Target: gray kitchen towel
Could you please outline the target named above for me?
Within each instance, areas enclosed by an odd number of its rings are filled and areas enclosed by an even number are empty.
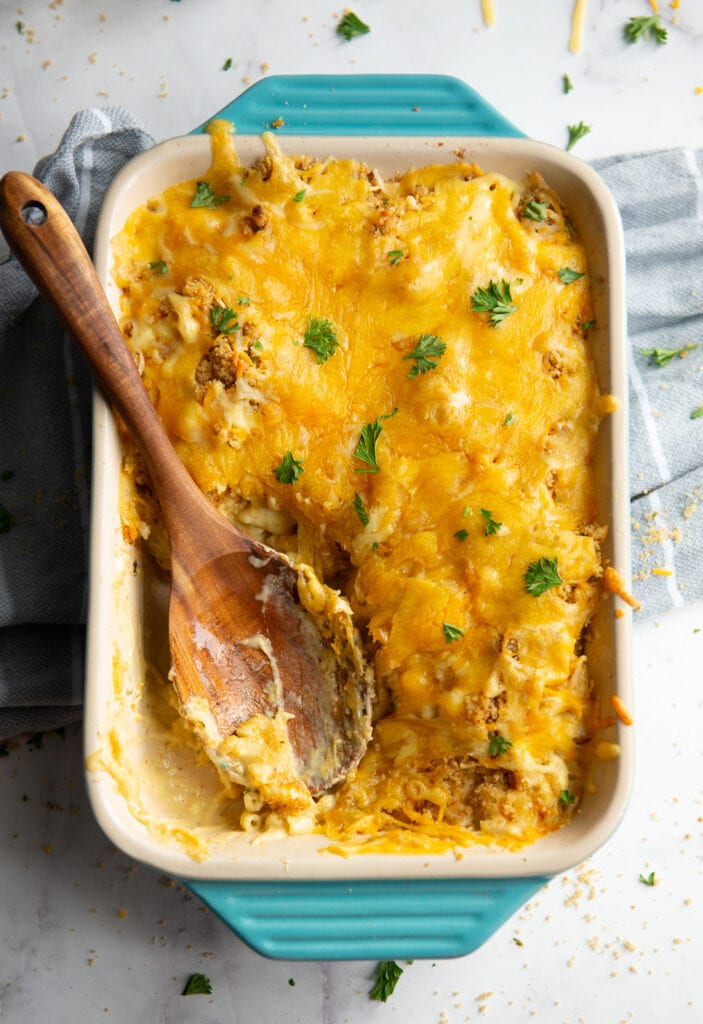
[[[81,716],[88,526],[88,478],[90,435],[89,375],[84,364],[13,258],[0,267],[0,737],[58,726]],[[613,192],[623,218],[627,248],[630,342],[631,476],[634,592],[642,603],[641,617],[703,597],[703,418],[694,415],[703,405],[703,152],[676,150],[604,159],[594,165]],[[40,163],[35,172],[64,203],[90,248],[97,214],[106,186],[125,161],[153,143],[126,110],[87,110],[75,116],[56,154]]]
[[[61,726],[81,717],[88,533],[90,438],[90,374],[84,361],[65,334],[57,318],[36,291],[13,257],[0,264],[0,738]],[[85,110],[74,117],[55,154],[39,163],[34,172],[62,202],[91,250],[98,210],[108,184],[125,162],[154,143],[127,111],[114,109]]]
[[[703,150],[678,149],[607,158],[593,164],[609,187],[619,207],[624,227],[627,264],[630,406],[630,484],[632,520],[633,591],[642,605],[639,616],[651,616],[703,597]]]

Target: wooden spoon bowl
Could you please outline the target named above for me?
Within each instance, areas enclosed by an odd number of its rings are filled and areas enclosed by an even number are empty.
[[[223,740],[258,714],[270,719],[284,712],[297,776],[314,795],[332,787],[360,760],[370,737],[372,678],[361,651],[346,602],[314,578],[309,567],[296,566],[280,554],[245,535],[215,509],[197,487],[172,446],[143,385],[80,237],[59,202],[34,177],[13,171],[0,179],[0,224],[10,246],[39,290],[51,301],[91,365],[100,384],[117,409],[141,451],[162,510],[171,543],[172,579],[169,613],[169,635],[174,683],[185,715],[193,704],[206,708]],[[318,601],[306,600],[312,589]]]

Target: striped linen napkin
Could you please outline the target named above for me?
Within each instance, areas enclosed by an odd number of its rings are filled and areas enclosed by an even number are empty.
[[[90,439],[90,375],[82,359],[12,257],[0,265],[0,595],[0,738],[60,726],[81,717],[88,530]],[[652,615],[703,596],[703,419],[693,415],[703,404],[703,153],[679,150],[603,159],[594,165],[613,192],[623,217],[627,250],[630,336],[631,474],[634,593],[643,604],[639,616]],[[127,111],[112,108],[83,111],[74,117],[56,153],[38,164],[35,173],[63,202],[90,249],[97,215],[106,187],[125,162],[154,143]],[[663,350],[681,350],[671,358]]]

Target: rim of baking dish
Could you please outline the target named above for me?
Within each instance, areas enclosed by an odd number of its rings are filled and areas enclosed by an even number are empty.
[[[464,848],[456,855],[352,855],[347,858],[319,852],[330,843],[322,836],[305,836],[254,842],[238,836],[235,850],[225,844],[204,861],[193,860],[176,842],[157,839],[131,813],[111,776],[87,768],[88,792],[97,821],[114,844],[134,858],[175,876],[207,880],[275,880],[392,879],[544,876],[560,873],[590,856],[612,835],[623,817],[632,785],[634,766],[634,731],[618,721],[604,737],[618,743],[621,756],[604,764],[597,794],[589,796],[571,823],[517,852],[480,846]],[[604,183],[586,163],[550,145],[520,138],[313,136],[285,135],[277,139],[285,152],[354,157],[375,167],[399,170],[424,163],[453,161],[459,152],[463,159],[520,179],[527,169],[539,171],[566,204],[584,236],[590,261],[595,253],[598,266],[596,306],[602,310],[594,340],[596,365],[602,389],[618,396],[619,408],[602,424],[598,447],[607,447],[608,461],[603,477],[612,499],[601,513],[610,527],[607,556],[628,580],[630,568],[625,285],[624,247],[618,208]],[[96,388],[94,412],[93,495],[84,739],[87,756],[99,747],[107,727],[108,695],[112,690],[114,619],[111,610],[114,567],[113,545],[119,530],[116,500],[116,430],[110,409]],[[105,197],[96,233],[95,258],[96,269],[115,311],[118,291],[111,279],[111,242],[129,211],[170,184],[204,175],[211,161],[210,138],[205,134],[167,140],[131,160],[116,177]],[[591,626],[609,655],[608,663],[599,666],[601,688],[609,686],[629,709],[632,705],[630,654],[631,611],[616,618],[611,602],[604,603]],[[263,153],[259,136],[236,136],[239,156],[246,162]]]

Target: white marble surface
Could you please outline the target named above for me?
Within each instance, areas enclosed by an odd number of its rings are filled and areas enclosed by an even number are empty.
[[[112,848],[92,820],[84,790],[80,731],[45,737],[41,749],[18,745],[0,763],[0,1022],[16,1024],[39,1018],[56,1022],[262,1022],[338,1024],[392,1020],[418,1024],[536,1020],[543,1024],[703,1021],[703,689],[703,605],[635,624],[635,714],[638,743],[636,784],[625,822],[605,848],[579,869],[558,877],[470,958],[408,965],[387,1005],[368,1000],[373,963],[310,964],[270,962],[250,951],[193,896]],[[703,146],[703,34],[702,0],[679,0],[678,12],[659,0],[669,31],[668,45],[623,43],[622,28],[629,16],[652,13],[647,0],[588,0],[582,53],[569,52],[571,1],[494,0],[497,23],[486,29],[478,0],[361,0],[353,7],[373,31],[347,44],[333,34],[339,11],[321,0],[62,0],[0,0],[0,169],[31,169],[36,159],[54,148],[73,111],[82,107],[122,104],[130,108],[157,139],[180,133],[205,119],[264,73],[446,72],[465,79],[526,133],[560,146],[566,142],[566,125],[582,120],[593,127],[574,152],[583,157],[672,146]],[[193,970],[209,975],[214,995],[183,998],[179,992]],[[564,72],[575,85],[569,96],[561,92]],[[653,871],[657,884],[649,888],[638,880]]]

